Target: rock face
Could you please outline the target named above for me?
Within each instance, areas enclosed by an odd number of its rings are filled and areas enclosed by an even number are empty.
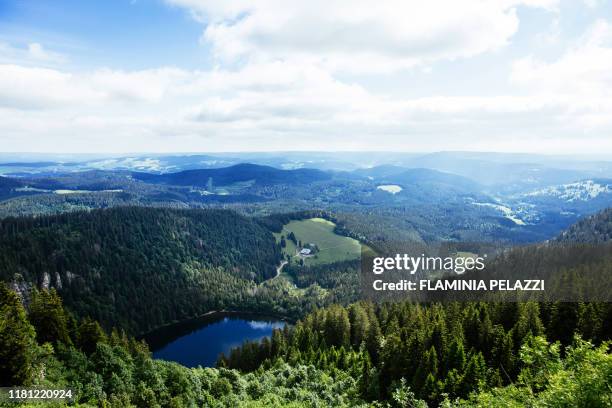
[[[41,289],[49,289],[50,285],[50,275],[48,272],[44,272],[43,275],[41,286]]]
[[[26,282],[20,274],[15,274],[14,278],[9,284],[10,288],[18,295],[21,300],[23,305],[27,308],[29,306],[30,302],[31,285]]]
[[[61,277],[59,273],[60,272],[56,272],[55,277],[55,287],[58,289],[62,289],[62,282]]]
[[[77,276],[78,275],[71,273],[73,272],[67,271],[66,274],[66,279],[68,280],[68,284],[72,283],[72,282]]]

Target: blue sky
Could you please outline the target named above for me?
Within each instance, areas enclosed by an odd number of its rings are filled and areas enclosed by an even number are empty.
[[[0,38],[7,42],[24,45],[33,42],[38,42],[63,53],[70,55],[72,68],[89,69],[104,66],[116,69],[142,69],[170,64],[188,68],[207,67],[211,61],[204,48],[198,41],[203,26],[191,18],[184,10],[153,0],[126,1],[122,0],[88,1],[40,1],[24,0],[4,3],[0,7],[0,17],[2,24]]]
[[[73,152],[133,152],[291,150],[384,150],[399,151],[472,150],[599,154],[612,148],[612,6],[604,0],[567,1],[545,0],[380,1],[375,8],[369,1],[208,0],[6,1],[0,2],[0,142],[2,151]]]

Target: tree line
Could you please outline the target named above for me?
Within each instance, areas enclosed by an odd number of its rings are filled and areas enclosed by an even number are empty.
[[[118,330],[105,331],[95,320],[77,318],[65,308],[56,290],[33,290],[27,310],[18,294],[0,281],[0,385],[72,389],[74,398],[73,404],[116,407],[177,407],[200,406],[223,407],[305,407],[318,406],[386,408],[439,406],[444,408],[505,406],[588,407],[610,406],[609,378],[612,366],[609,341],[600,341],[609,329],[603,324],[592,342],[575,335],[568,344],[546,341],[569,329],[579,333],[609,313],[609,304],[550,304],[524,303],[492,304],[482,303],[438,305],[391,304],[378,306],[365,302],[354,303],[347,308],[335,305],[314,312],[293,327],[275,331],[271,339],[246,344],[220,360],[218,368],[187,368],[175,363],[152,359],[146,345]],[[565,327],[558,325],[572,312],[580,316],[577,326]]]
[[[609,303],[487,303],[481,302],[419,305],[408,302],[377,304],[363,301],[345,307],[337,305],[313,312],[295,325],[292,329],[276,330],[270,340],[246,343],[220,359],[219,366],[249,371],[281,359],[292,364],[313,364],[316,368],[346,370],[359,379],[359,396],[367,401],[387,400],[393,398],[394,390],[403,385],[409,387],[415,398],[436,406],[446,399],[467,399],[474,393],[483,393],[517,383],[528,367],[521,357],[521,350],[535,338],[545,338],[554,343],[558,340],[557,355],[562,356],[570,352],[574,335],[578,334],[596,344],[601,344],[612,337],[610,323],[612,307]]]
[[[211,407],[307,407],[313,404],[320,406],[354,407],[363,403],[354,392],[356,380],[345,373],[340,373],[332,378],[327,373],[312,366],[296,365],[280,362],[269,368],[246,374],[223,368],[187,368],[176,363],[153,359],[146,344],[138,341],[117,329],[106,331],[94,319],[79,319],[64,308],[62,300],[54,289],[34,291],[30,294],[29,309],[25,309],[19,296],[4,283],[0,281],[0,386],[35,386],[50,389],[71,389],[73,398],[70,405],[86,406],[151,408],[204,406]]]

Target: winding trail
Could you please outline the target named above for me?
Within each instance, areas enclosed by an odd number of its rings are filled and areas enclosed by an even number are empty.
[[[283,268],[288,262],[289,261],[281,261],[280,265],[276,268],[276,276],[271,279],[275,279],[279,277],[281,273]]]

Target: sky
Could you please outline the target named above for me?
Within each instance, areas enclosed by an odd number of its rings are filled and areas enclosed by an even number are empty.
[[[612,155],[612,4],[604,0],[432,0],[428,2],[407,0],[250,0],[117,0],[93,1],[71,0],[0,0],[0,152],[84,153],[290,151],[389,151],[424,152],[450,150]]]

